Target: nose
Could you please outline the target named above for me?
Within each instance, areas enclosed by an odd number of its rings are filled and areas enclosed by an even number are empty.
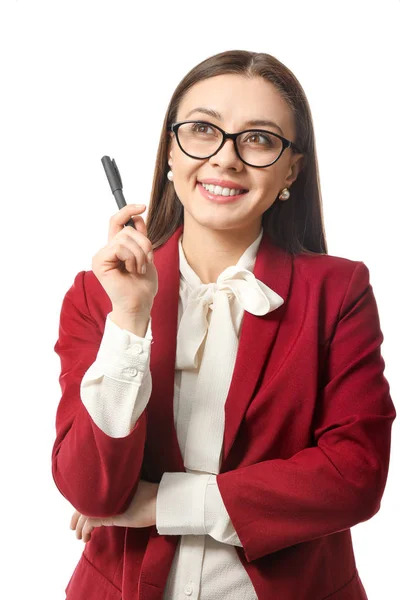
[[[216,154],[209,158],[210,163],[226,168],[233,167],[239,170],[243,164],[237,153],[232,139],[226,139],[222,146]]]

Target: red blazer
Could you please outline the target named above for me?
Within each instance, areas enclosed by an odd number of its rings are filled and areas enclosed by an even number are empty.
[[[222,466],[217,481],[221,495],[243,547],[235,549],[261,600],[363,600],[367,598],[356,568],[350,528],[378,513],[388,474],[392,422],[396,416],[379,347],[383,340],[375,298],[369,280],[369,270],[363,262],[327,255],[299,255],[294,258],[273,244],[265,232],[257,256],[253,274],[284,298],[284,305],[262,317],[244,312],[236,364],[226,403]],[[52,473],[58,489],[75,508],[85,515],[103,517],[123,512],[133,498],[140,478],[159,483],[164,472],[185,472],[174,425],[173,403],[179,288],[178,238],[182,231],[181,225],[166,243],[153,253],[159,277],[159,289],[152,308],[153,343],[151,349],[152,396],[133,431],[125,438],[111,438],[96,426],[80,400],[80,381],[97,356],[111,302],[92,271],[79,271],[61,306],[59,337],[54,348],[61,360],[60,385],[63,393],[56,414],[56,436],[52,456]],[[156,526],[144,528],[97,527],[85,548],[66,589],[68,600],[161,600],[179,536],[158,534]]]

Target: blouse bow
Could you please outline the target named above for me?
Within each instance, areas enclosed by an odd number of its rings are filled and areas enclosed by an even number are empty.
[[[191,291],[187,298],[187,305],[180,320],[177,337],[176,369],[189,369],[198,368],[198,352],[207,333],[210,324],[209,307],[215,312],[215,302],[221,303],[221,309],[215,319],[229,318],[238,339],[241,316],[232,304],[235,297],[238,302],[239,308],[247,311],[255,315],[263,315],[274,310],[283,304],[283,298],[262,282],[256,278],[252,272],[240,265],[235,265],[227,268],[219,276],[216,283],[202,284]]]

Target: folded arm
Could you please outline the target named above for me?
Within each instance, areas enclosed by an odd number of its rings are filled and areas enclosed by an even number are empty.
[[[391,427],[396,414],[389,392],[389,385],[384,375],[384,361],[379,350],[383,337],[381,332],[377,307],[369,279],[369,271],[363,262],[357,262],[344,297],[337,325],[330,343],[325,380],[320,395],[314,430],[315,446],[306,448],[288,459],[269,460],[217,475],[217,482],[225,505],[243,546],[247,562],[284,548],[347,529],[372,517],[379,509],[387,478],[390,452]]]
[[[157,495],[157,529],[160,534],[209,534],[219,541],[243,547],[248,562],[293,545],[344,530],[370,518],[378,511],[386,482],[389,463],[391,426],[396,414],[389,392],[389,385],[383,374],[384,362],[380,352],[382,337],[376,303],[369,281],[369,271],[363,262],[357,262],[344,297],[337,325],[329,344],[325,382],[321,390],[314,430],[315,445],[304,449],[288,459],[269,460],[213,476],[205,474],[164,473]]]

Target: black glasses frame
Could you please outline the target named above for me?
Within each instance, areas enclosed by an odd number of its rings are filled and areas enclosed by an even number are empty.
[[[227,133],[220,127],[207,121],[197,120],[191,120],[189,121],[175,122],[168,126],[168,130],[171,130],[175,135],[180,149],[189,157],[200,160],[204,160],[216,155],[223,146],[227,139],[232,139],[234,143],[235,152],[242,162],[249,166],[256,168],[263,168],[271,166],[277,162],[286,148],[292,148],[293,152],[297,153],[301,153],[301,150],[291,141],[276,133],[266,130],[258,128],[259,129],[248,129],[235,133]],[[236,140],[239,135],[249,132],[264,132],[279,138],[282,142],[282,149],[277,158],[273,162],[266,165],[254,165],[244,160],[239,153]],[[178,131],[179,127],[187,123],[197,123],[211,126],[211,127],[215,128],[221,132],[223,137],[220,145],[215,152],[205,157],[201,157],[194,156],[185,151],[180,143]]]

